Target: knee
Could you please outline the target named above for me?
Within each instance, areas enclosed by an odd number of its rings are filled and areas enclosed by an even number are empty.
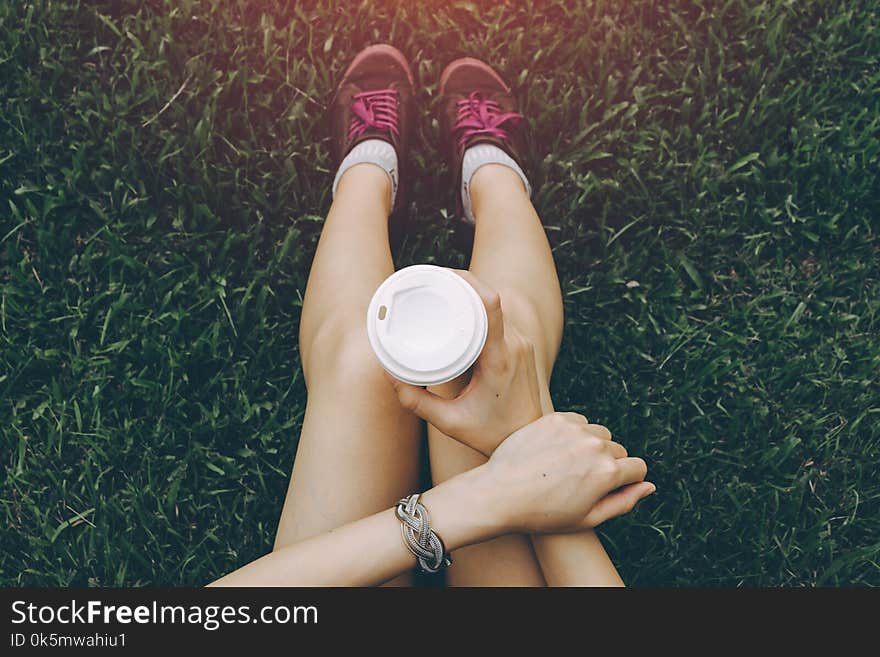
[[[503,313],[505,323],[514,326],[534,347],[539,367],[549,372],[552,368],[559,350],[562,336],[563,314],[561,299],[533,298],[516,290],[502,290],[500,292]]]
[[[331,381],[335,385],[351,384],[361,386],[388,385],[381,366],[370,347],[363,322],[336,321],[327,323],[309,337],[306,344],[300,336],[300,352],[306,386],[311,389],[313,385],[322,381]]]

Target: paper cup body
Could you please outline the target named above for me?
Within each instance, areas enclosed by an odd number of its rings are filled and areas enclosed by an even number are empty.
[[[464,373],[477,359],[485,343],[488,325],[486,311],[481,299],[468,282],[450,270],[432,265],[416,265],[396,271],[380,285],[370,303],[367,315],[367,332],[371,346],[384,369],[401,381],[420,386],[435,385],[449,381]]]

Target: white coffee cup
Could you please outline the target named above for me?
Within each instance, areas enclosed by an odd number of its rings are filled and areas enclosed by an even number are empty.
[[[449,381],[464,373],[475,362],[484,347],[489,322],[482,300],[470,284],[451,270],[433,265],[414,265],[395,272],[380,285],[370,303],[367,315],[367,333],[372,348],[385,370],[401,381],[420,386],[435,385]]]

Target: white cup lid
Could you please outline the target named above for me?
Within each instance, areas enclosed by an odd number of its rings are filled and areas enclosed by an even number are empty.
[[[451,270],[431,265],[414,265],[395,272],[380,285],[370,303],[367,316],[367,330],[370,343],[382,366],[395,377],[405,382],[422,386],[444,383],[462,374],[475,362],[485,343],[488,325],[486,311],[481,299],[469,283]]]

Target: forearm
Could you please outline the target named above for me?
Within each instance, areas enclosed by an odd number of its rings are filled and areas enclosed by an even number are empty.
[[[415,566],[415,558],[405,545],[401,536],[400,523],[392,508],[269,554],[214,582],[211,586],[370,586],[384,582]],[[450,480],[424,493],[420,500],[429,513],[431,527],[444,542],[448,551],[489,539],[502,532],[488,507],[480,504],[481,496],[478,473],[471,471]]]
[[[369,517],[271,553],[248,564],[211,584],[211,586],[369,586],[388,580],[412,567],[416,561],[402,541],[398,521],[390,509]]]
[[[596,534],[593,530],[566,534],[532,535],[532,545],[548,586],[625,586],[623,582]],[[541,391],[542,409],[545,414],[553,413],[554,409],[548,386],[544,386]]]

